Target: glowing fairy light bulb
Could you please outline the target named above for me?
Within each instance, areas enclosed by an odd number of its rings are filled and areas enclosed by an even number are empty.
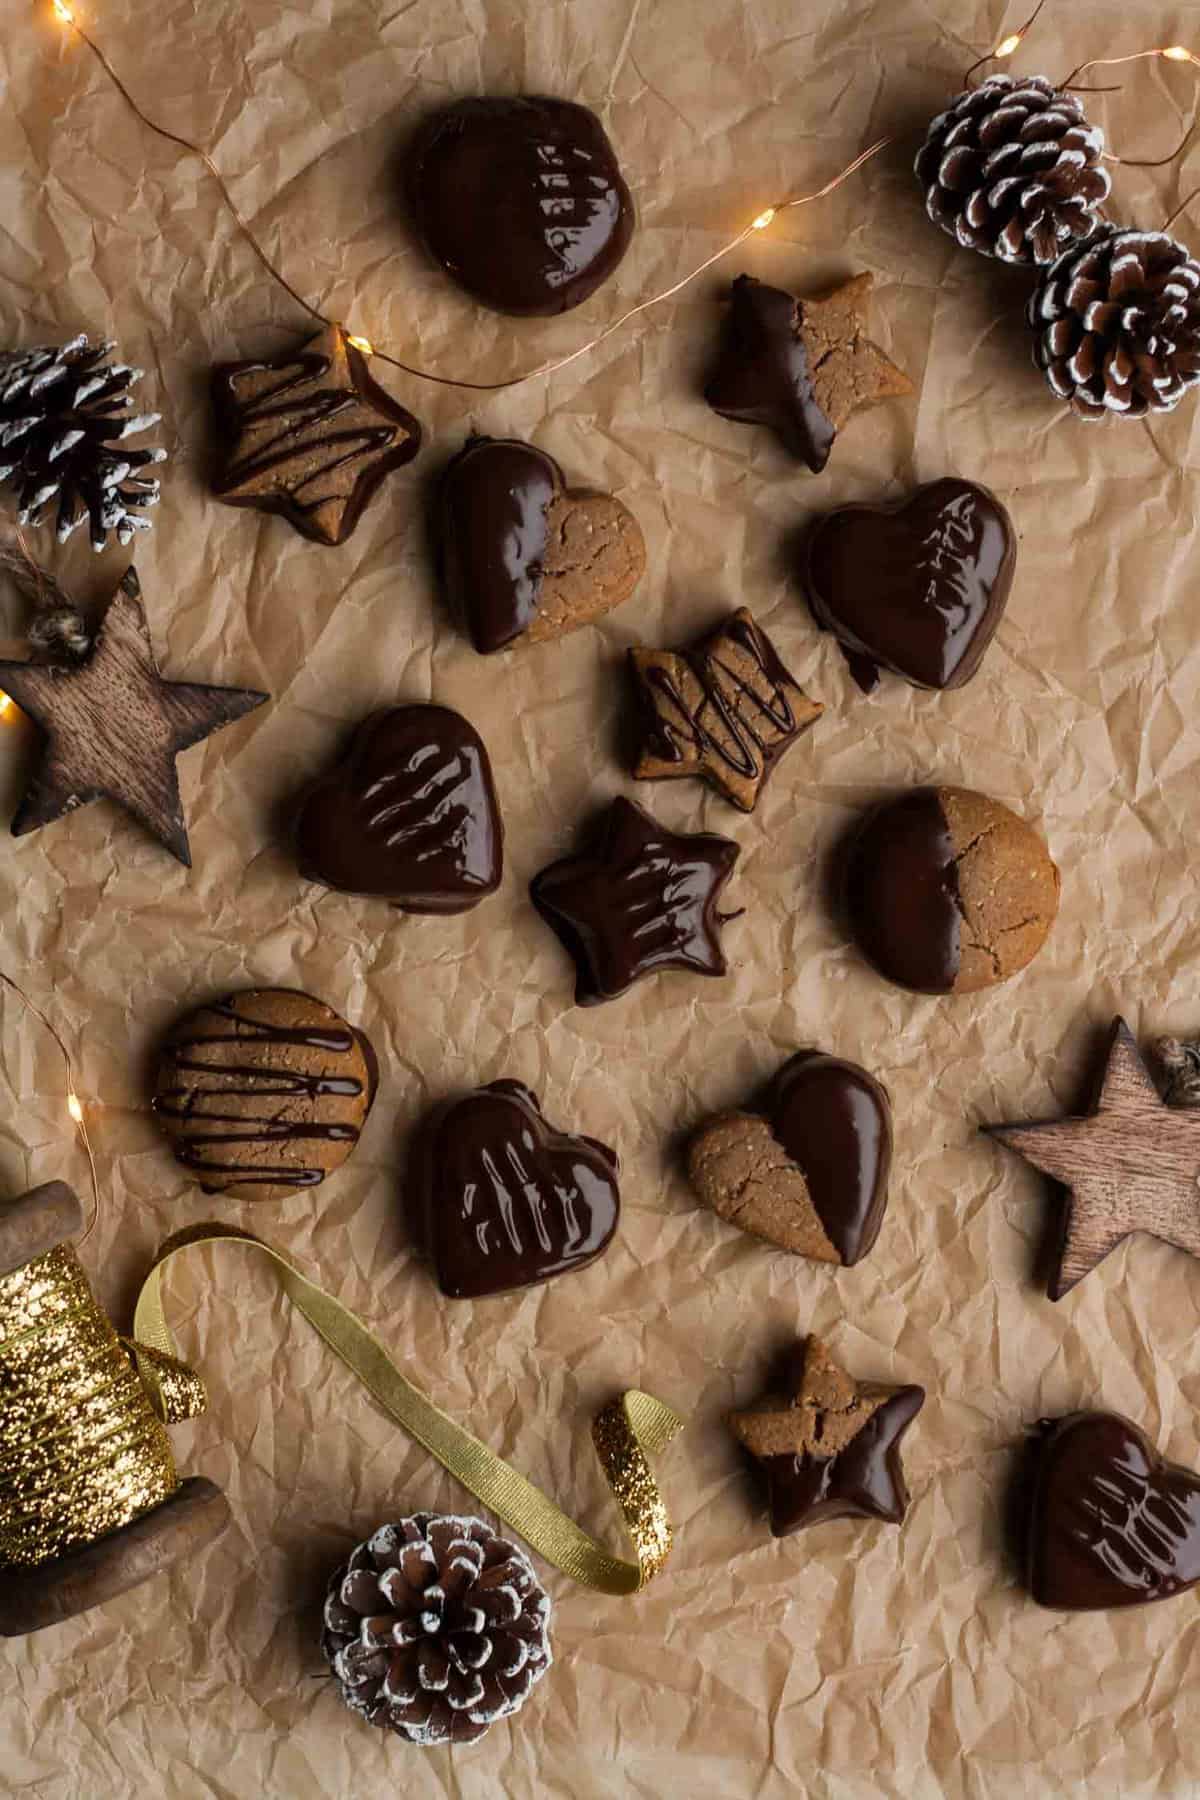
[[[347,334],[347,342],[362,353],[369,356],[374,356],[374,347],[370,340],[360,335]]]
[[[77,1125],[82,1124],[84,1115],[82,1105],[76,1092],[73,1088],[68,1091],[67,1100],[67,1109],[71,1118]]]
[[[752,221],[752,229],[760,231],[766,229],[776,216],[777,209],[769,206]]]
[[[1162,49],[1159,53],[1162,57],[1173,61],[1198,63],[1198,59],[1189,49],[1180,45],[1174,45]]]
[[[7,717],[13,709],[13,703],[10,697],[6,694],[0,692],[0,719]]]
[[[64,0],[54,0],[54,11],[56,16],[62,23],[70,25],[74,23],[74,14],[70,6],[66,4]]]
[[[1006,58],[1012,55],[1020,45],[1022,38],[1022,33],[1014,33],[1002,40],[996,47],[993,53],[993,57],[999,59]]]

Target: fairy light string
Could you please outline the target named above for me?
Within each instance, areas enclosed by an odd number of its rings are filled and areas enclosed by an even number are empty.
[[[757,233],[765,230],[783,213],[825,198],[894,140],[886,136],[879,139],[813,193],[788,196],[760,210],[748,225],[673,283],[626,309],[610,324],[571,352],[548,360],[519,375],[496,381],[479,381],[442,375],[412,364],[373,343],[368,336],[347,331],[348,340],[357,350],[417,379],[443,386],[480,392],[500,392],[563,369],[599,346],[640,314],[672,298]],[[225,205],[265,270],[301,308],[323,325],[347,328],[301,294],[272,259],[234,198],[216,162],[203,146],[164,126],[148,115],[133,95],[96,39],[81,23],[73,7],[64,0],[52,0],[55,17],[87,47],[126,105],[146,128],[183,151],[199,158],[213,179]]]
[[[63,1060],[66,1082],[66,1110],[86,1154],[89,1168],[92,1208],[90,1220],[79,1242],[86,1242],[97,1222],[100,1208],[100,1198],[97,1165],[88,1129],[85,1109],[76,1087],[74,1062],[68,1045],[48,1016],[12,976],[0,969],[0,981],[42,1026],[54,1042]]]

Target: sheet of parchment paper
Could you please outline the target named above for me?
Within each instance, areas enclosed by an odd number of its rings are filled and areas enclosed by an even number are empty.
[[[226,1489],[235,1523],[211,1553],[82,1620],[3,1649],[0,1768],[12,1794],[352,1800],[384,1795],[581,1796],[1182,1794],[1196,1791],[1196,1596],[1125,1615],[1052,1616],[1022,1595],[1006,1551],[1005,1495],[1023,1429],[1040,1416],[1094,1403],[1128,1413],[1177,1459],[1200,1464],[1199,1268],[1183,1255],[1139,1238],[1055,1307],[1032,1276],[1051,1200],[1040,1178],[976,1134],[980,1121],[1045,1116],[1077,1104],[1102,1029],[1119,1009],[1142,1036],[1200,1027],[1194,852],[1199,756],[1194,403],[1153,425],[1082,426],[1051,398],[1028,360],[1024,276],[958,250],[928,223],[909,167],[918,132],[1021,10],[940,0],[415,0],[403,5],[104,0],[81,11],[135,93],[169,126],[205,141],[291,281],[378,342],[446,373],[496,379],[568,350],[785,194],[818,186],[881,132],[900,141],[826,202],[789,214],[728,262],[561,374],[490,399],[377,373],[426,424],[427,448],[387,485],[343,549],[314,548],[282,522],[210,499],[209,365],[297,341],[307,322],[262,272],[196,164],[145,133],[45,5],[6,0],[0,50],[0,342],[23,347],[85,329],[119,339],[173,448],[155,528],[136,558],[165,673],[270,689],[275,702],[183,759],[195,868],[189,875],[104,803],[3,849],[3,961],[81,1047],[105,1206],[85,1254],[102,1298],[121,1322],[159,1240],[210,1216],[268,1235],[377,1328],[433,1396],[615,1547],[622,1540],[587,1436],[593,1409],[624,1386],[645,1386],[690,1414],[690,1429],[659,1463],[679,1537],[668,1571],[637,1600],[599,1599],[551,1572],[557,1665],[522,1715],[454,1759],[377,1736],[342,1708],[316,1649],[318,1602],[331,1564],[382,1519],[469,1498],[385,1420],[245,1254],[205,1251],[169,1281],[179,1338],[211,1383],[211,1413],[174,1434],[181,1467]],[[514,323],[483,313],[423,259],[400,214],[396,153],[424,110],[459,93],[526,90],[581,98],[602,114],[636,194],[641,225],[616,279],[565,319]],[[260,1207],[209,1202],[176,1166],[147,1113],[147,1052],[178,1009],[217,990],[265,982],[308,988],[370,1032],[384,1068],[382,1094],[354,1159],[312,1197]],[[908,997],[877,979],[843,940],[823,900],[829,854],[859,806],[889,789],[933,778],[984,788],[1042,827],[1063,872],[1062,916],[1037,963],[998,992],[951,1001]],[[961,693],[919,694],[895,679],[863,699],[788,575],[788,541],[813,511],[952,472],[992,485],[1015,515],[1021,555],[1010,607],[978,677]],[[624,1220],[609,1254],[585,1272],[511,1299],[444,1303],[405,1240],[398,1200],[408,1134],[432,1100],[506,1074],[536,1086],[551,1118],[615,1144],[623,1161]],[[374,706],[431,696],[468,713],[492,751],[509,840],[503,891],[465,918],[418,920],[302,884],[287,844],[288,801]],[[618,492],[644,526],[650,561],[637,595],[596,631],[481,661],[440,611],[423,523],[430,480],[470,427],[534,439],[578,481]],[[898,1153],[889,1215],[870,1259],[842,1273],[767,1250],[697,1207],[678,1171],[680,1134],[810,1043],[865,1062],[893,1093]],[[568,961],[527,900],[527,881],[614,792],[634,793],[672,827],[726,831],[741,844],[724,982],[669,976],[595,1011],[573,1009]],[[745,819],[693,783],[634,789],[619,760],[628,644],[682,642],[745,602],[828,711]],[[769,435],[722,421],[698,397],[726,279],[743,269],[801,292],[862,268],[875,272],[874,333],[913,378],[916,396],[854,419],[820,479],[797,470]],[[780,1344],[816,1328],[859,1377],[925,1383],[930,1397],[907,1442],[913,1502],[903,1529],[838,1524],[776,1544],[722,1415],[755,1395]],[[1,1003],[0,1172],[8,1192],[57,1175],[85,1185],[53,1049],[7,998]],[[1200,5],[1050,6],[1015,66],[1062,77],[1083,58],[1200,39]],[[1112,73],[1124,88],[1089,101],[1124,156],[1166,155],[1190,116],[1189,72],[1155,63]],[[1115,169],[1113,215],[1157,226],[1196,180],[1196,155],[1180,170]],[[38,547],[80,595],[102,599],[125,564],[39,534]],[[15,805],[30,740],[16,721],[0,726],[0,803]],[[18,643],[25,613],[6,594],[3,628]]]

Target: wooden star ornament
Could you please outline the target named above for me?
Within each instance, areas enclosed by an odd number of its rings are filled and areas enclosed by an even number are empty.
[[[1115,1019],[1092,1111],[1082,1116],[1044,1122],[983,1127],[986,1133],[1068,1188],[1056,1263],[1048,1284],[1049,1298],[1059,1300],[1133,1232],[1144,1231],[1200,1258],[1200,1110],[1169,1106],[1162,1100],[1125,1020]]]
[[[13,836],[23,836],[98,798],[108,797],[132,816],[185,866],[192,866],[175,760],[179,753],[263,704],[270,697],[260,692],[164,680],[159,672],[133,567],[127,569],[85,655],[73,662],[0,661],[0,688],[36,724],[45,742],[12,825]]]

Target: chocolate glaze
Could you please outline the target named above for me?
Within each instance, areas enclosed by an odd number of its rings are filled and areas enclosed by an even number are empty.
[[[901,986],[925,993],[951,992],[960,967],[961,915],[956,861],[947,821],[936,788],[918,788],[882,804],[868,815],[849,848],[846,872],[846,904],[851,928],[860,948],[880,973]]]
[[[345,758],[310,788],[300,809],[297,831],[298,861],[305,878],[345,892],[383,898],[408,913],[451,914],[470,909],[499,887],[503,863],[503,831],[488,754],[477,732],[461,714],[435,705],[410,705],[375,714],[360,726]]]
[[[827,1459],[809,1455],[778,1455],[761,1459],[769,1486],[771,1530],[776,1538],[827,1521],[849,1517],[874,1519],[897,1524],[903,1519],[909,1498],[899,1454],[900,1439],[925,1402],[924,1388],[911,1385],[897,1388],[842,1450]]]
[[[1167,1599],[1200,1582],[1200,1476],[1160,1456],[1145,1435],[1127,1419],[1112,1413],[1082,1412],[1042,1423],[1029,1538],[1029,1583],[1034,1599],[1046,1607],[1065,1610],[1089,1610],[1133,1605]]]
[[[868,1253],[877,1238],[886,1207],[892,1148],[891,1110],[886,1090],[874,1077],[854,1063],[812,1050],[795,1054],[778,1072],[769,1091],[766,1109],[772,1133],[804,1174],[811,1199],[826,1233],[845,1266],[852,1266]]]
[[[577,967],[576,1003],[587,1006],[618,996],[641,978],[671,968],[712,976],[723,975],[728,967],[719,943],[719,928],[735,915],[721,915],[717,904],[740,851],[732,841],[714,834],[675,834],[658,825],[646,811],[620,796],[602,814],[583,853],[549,865],[530,884],[533,902],[575,959]]]
[[[439,1286],[449,1298],[480,1297],[540,1283],[593,1261],[608,1247],[619,1219],[618,1160],[614,1152],[591,1138],[558,1132],[546,1122],[534,1093],[519,1082],[504,1079],[436,1108],[420,1132],[414,1147],[405,1198],[413,1235],[433,1260]]]
[[[735,613],[692,651],[681,653],[704,690],[704,703],[713,707],[724,730],[719,738],[705,728],[700,715],[690,709],[668,670],[656,665],[642,671],[632,664],[636,681],[650,690],[644,708],[644,727],[655,754],[665,760],[685,761],[694,745],[726,765],[734,773],[750,780],[767,777],[800,730],[789,692],[796,685],[766,635],[757,628],[748,612]],[[763,677],[763,687],[756,687],[737,677],[721,660],[721,648],[730,643],[752,657]],[[685,731],[653,703],[654,692],[664,696],[680,721],[687,721]],[[731,685],[737,698],[732,705],[725,690]],[[713,680],[714,665],[722,669],[721,680]]]
[[[906,500],[885,506],[858,505],[841,508],[820,519],[804,539],[803,579],[812,612],[819,626],[834,633],[845,651],[857,682],[868,693],[878,684],[880,666],[892,670],[918,686],[940,689],[960,687],[973,676],[1004,612],[1016,566],[1016,538],[1007,510],[987,488],[950,477],[924,486]]]
[[[475,650],[482,654],[500,651],[527,630],[536,613],[548,533],[546,508],[563,485],[562,471],[552,457],[521,441],[474,436],[444,471],[439,494],[442,577],[450,609],[469,632]]]
[[[775,431],[789,451],[816,473],[826,465],[837,432],[815,399],[807,351],[800,332],[802,305],[794,296],[742,274],[735,280],[718,358],[705,388],[705,399],[716,412],[735,421],[765,425]]]
[[[406,161],[410,210],[431,254],[476,299],[495,310],[516,315],[552,315],[579,305],[617,269],[633,234],[635,210],[613,149],[598,118],[587,108],[563,100],[539,97],[475,97],[461,99],[429,119],[416,136]]]
[[[348,1027],[286,1028],[260,1021],[244,1010],[241,995],[208,1003],[201,1011],[229,1021],[229,1032],[176,1029],[160,1053],[160,1072],[152,1109],[167,1119],[210,1122],[215,1129],[172,1139],[173,1152],[180,1163],[197,1174],[202,1191],[219,1194],[230,1187],[281,1184],[301,1189],[320,1185],[327,1171],[288,1163],[250,1166],[212,1154],[225,1146],[317,1141],[357,1143],[360,1129],[349,1123],[283,1119],[274,1101],[313,1100],[330,1095],[354,1098],[364,1093],[358,1077],[308,1073],[260,1061],[211,1063],[201,1052],[222,1046],[255,1044],[268,1052],[291,1044],[346,1056],[357,1042],[368,1065],[367,1111],[371,1110],[378,1084],[378,1064],[368,1038]],[[230,1095],[229,1076],[237,1079],[240,1092],[266,1102],[258,1118],[222,1111],[222,1100]],[[171,1072],[214,1076],[211,1086],[170,1080]]]
[[[372,379],[362,353],[346,341],[345,352],[352,388],[334,386],[307,393],[296,392],[331,377],[332,361],[325,351],[315,348],[319,336],[297,351],[272,359],[252,359],[218,365],[213,371],[212,390],[218,428],[231,449],[213,491],[228,504],[253,507],[286,517],[303,535],[318,543],[344,543],[386,474],[415,458],[422,442],[420,423]],[[335,535],[327,536],[315,515],[329,494],[328,479],[332,471],[357,464],[357,477]],[[237,446],[247,427],[275,424],[271,440],[253,454],[238,455]],[[249,379],[267,372],[279,377],[253,399],[242,393]],[[240,492],[266,476],[275,477],[266,491]]]

